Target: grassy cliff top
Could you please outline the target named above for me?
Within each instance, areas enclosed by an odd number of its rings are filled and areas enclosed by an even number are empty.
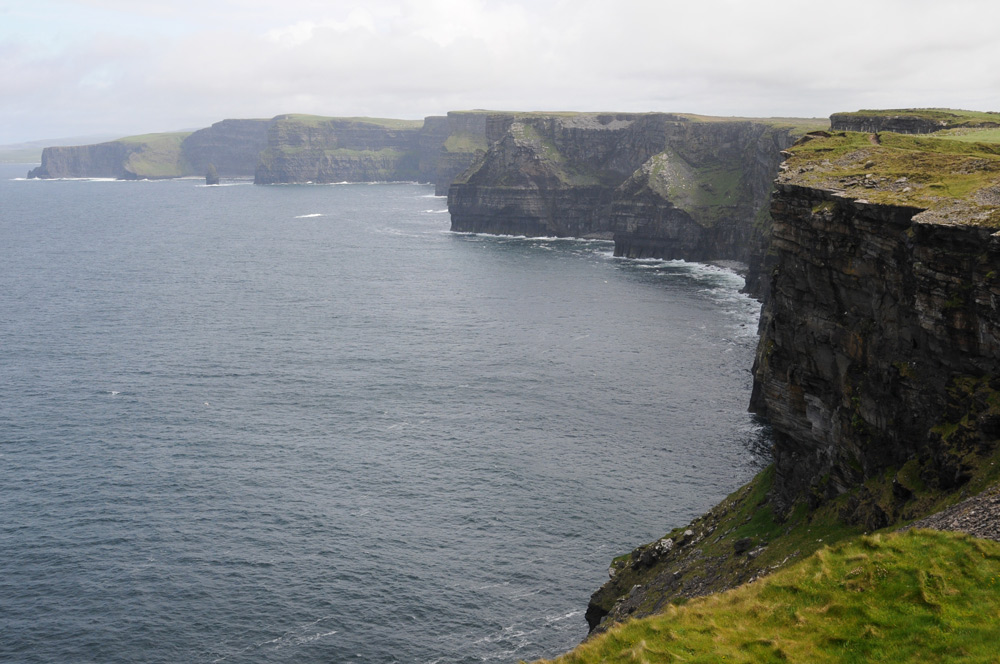
[[[783,170],[778,179],[779,183],[795,184],[834,191],[849,197],[874,203],[914,207],[927,210],[924,219],[950,223],[963,223],[1000,227],[1000,132],[987,130],[963,135],[907,135],[885,132],[878,134],[851,132],[816,132],[805,136],[791,148]]]
[[[286,114],[274,117],[275,122],[293,122],[307,126],[316,127],[332,122],[353,122],[374,125],[391,129],[413,129],[418,130],[423,127],[424,120],[409,120],[386,118],[356,117],[338,117],[320,116],[305,114]]]
[[[140,144],[152,147],[162,147],[178,145],[193,132],[166,132],[162,133],[154,133],[139,135],[129,136],[117,139],[117,142],[129,144]]]
[[[920,109],[868,109],[851,112],[836,113],[836,116],[847,119],[854,118],[912,118],[941,124],[943,128],[952,128],[962,126],[977,126],[987,124],[1000,125],[1000,113],[938,108]]]
[[[789,129],[794,134],[804,134],[808,132],[828,129],[830,125],[829,119],[825,118],[764,117],[743,117],[709,116],[683,113],[679,115],[694,122],[752,122],[770,125],[780,129]]]
[[[1000,608],[1000,544],[956,534],[930,531],[911,531],[905,534],[866,536],[820,550],[803,561],[755,583],[721,594],[693,600],[682,606],[672,605],[662,614],[620,625],[590,640],[555,661],[564,664],[664,662],[897,662],[933,661],[938,662],[994,661],[998,629],[994,620]]]
[[[519,120],[530,119],[561,118],[592,118],[612,116],[671,116],[683,121],[712,123],[725,122],[755,122],[767,124],[780,128],[798,129],[799,133],[827,129],[830,124],[829,119],[823,118],[759,117],[712,116],[688,113],[679,113],[652,111],[646,112],[604,111],[503,111],[476,109],[474,110],[452,111],[448,113],[459,115],[506,115]]]

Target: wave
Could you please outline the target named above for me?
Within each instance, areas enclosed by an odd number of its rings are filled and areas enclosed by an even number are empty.
[[[532,236],[475,232],[446,230],[448,231],[441,231],[453,235],[485,239],[521,240],[531,242],[559,242],[589,244],[610,244],[614,241],[605,239],[595,238],[564,237],[556,236]]]
[[[312,213],[310,214],[298,215],[293,218],[299,219],[312,218],[313,218],[325,216],[321,213]]]

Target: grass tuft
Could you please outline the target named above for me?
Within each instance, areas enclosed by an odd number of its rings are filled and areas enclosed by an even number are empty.
[[[953,533],[917,530],[899,534],[856,538],[825,549],[758,582],[722,594],[698,599],[654,616],[622,624],[583,643],[572,652],[550,661],[561,664],[664,662],[890,662],[993,662],[997,656],[996,644],[1000,638],[1000,594],[996,593],[1000,575],[1000,544]]]

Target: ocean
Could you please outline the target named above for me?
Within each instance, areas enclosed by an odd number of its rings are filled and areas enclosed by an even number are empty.
[[[0,167],[0,662],[416,662],[510,662],[557,655],[584,638],[587,599],[606,579],[610,559],[684,524],[745,482],[766,462],[767,433],[747,412],[759,304],[738,292],[744,281],[728,269],[679,261],[637,261],[614,258],[610,242],[451,234],[445,201],[430,186],[411,183],[265,186],[230,180],[209,188],[200,181],[23,180],[28,164]]]

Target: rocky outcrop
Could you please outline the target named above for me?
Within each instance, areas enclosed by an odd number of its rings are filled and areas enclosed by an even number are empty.
[[[894,111],[865,111],[836,113],[831,116],[831,129],[835,131],[846,131],[876,133],[889,132],[908,134],[928,134],[946,129],[959,128],[991,128],[1000,127],[1000,113],[976,113],[943,109],[901,109]]]
[[[191,169],[193,174],[201,175],[207,172],[208,166],[212,163],[221,177],[253,177],[259,153],[266,148],[270,120],[242,119],[228,119],[194,132],[184,140],[181,146],[183,157]]]
[[[254,174],[258,153],[265,147],[269,120],[224,120],[208,128],[189,133],[150,134],[92,145],[46,148],[42,155],[42,165],[28,173],[29,178],[100,177],[123,179],[145,179],[191,176],[204,176],[210,164],[214,165],[221,177],[246,177]]]
[[[487,114],[484,130],[491,149],[451,186],[448,197],[454,231],[546,236],[604,237],[615,240],[617,255],[698,260],[728,259],[750,262],[754,250],[763,247],[770,184],[777,171],[781,150],[794,140],[795,130],[753,121],[699,121],[682,115],[654,114]]]
[[[268,129],[267,146],[259,155],[255,173],[255,184],[296,183],[312,182],[318,183],[413,180],[419,179],[419,142],[422,123],[392,120],[326,118],[313,116],[288,115],[275,117]]]
[[[104,177],[124,179],[204,176],[211,163],[222,177],[253,177],[260,184],[357,181],[418,181],[435,183],[437,193],[445,193],[450,182],[486,151],[485,114],[478,112],[455,112],[418,121],[284,115],[268,120],[225,120],[189,134],[159,134],[126,138],[95,145],[48,148],[42,154],[42,164],[27,175],[40,178],[83,177]]]
[[[421,140],[422,149],[421,173],[423,178],[434,182],[436,195],[447,195],[450,185],[479,159],[484,156],[489,144],[486,133],[486,122],[489,114],[479,111],[449,112],[445,118],[426,118]]]
[[[805,145],[779,180],[771,209],[771,250],[775,265],[760,325],[761,336],[754,369],[755,383],[751,408],[769,418],[775,435],[773,504],[784,510],[805,495],[815,504],[836,496],[866,480],[910,463],[916,474],[898,478],[899,492],[905,497],[914,482],[948,491],[968,481],[975,459],[996,446],[1000,430],[1000,220],[1000,159],[988,153],[976,155],[906,152],[845,136],[816,139],[832,147],[810,151]],[[952,198],[941,183],[920,184],[956,174],[975,187],[965,198]],[[919,172],[900,177],[878,177],[904,164],[933,164],[934,173]],[[896,514],[857,514],[873,528],[890,524]],[[872,172],[857,177],[856,163]]]
[[[50,147],[43,149],[41,165],[28,173],[28,178],[65,178],[86,177],[128,179],[151,179],[177,177],[191,174],[191,168],[184,159],[181,146],[188,134],[184,133],[155,134],[84,146]]]

